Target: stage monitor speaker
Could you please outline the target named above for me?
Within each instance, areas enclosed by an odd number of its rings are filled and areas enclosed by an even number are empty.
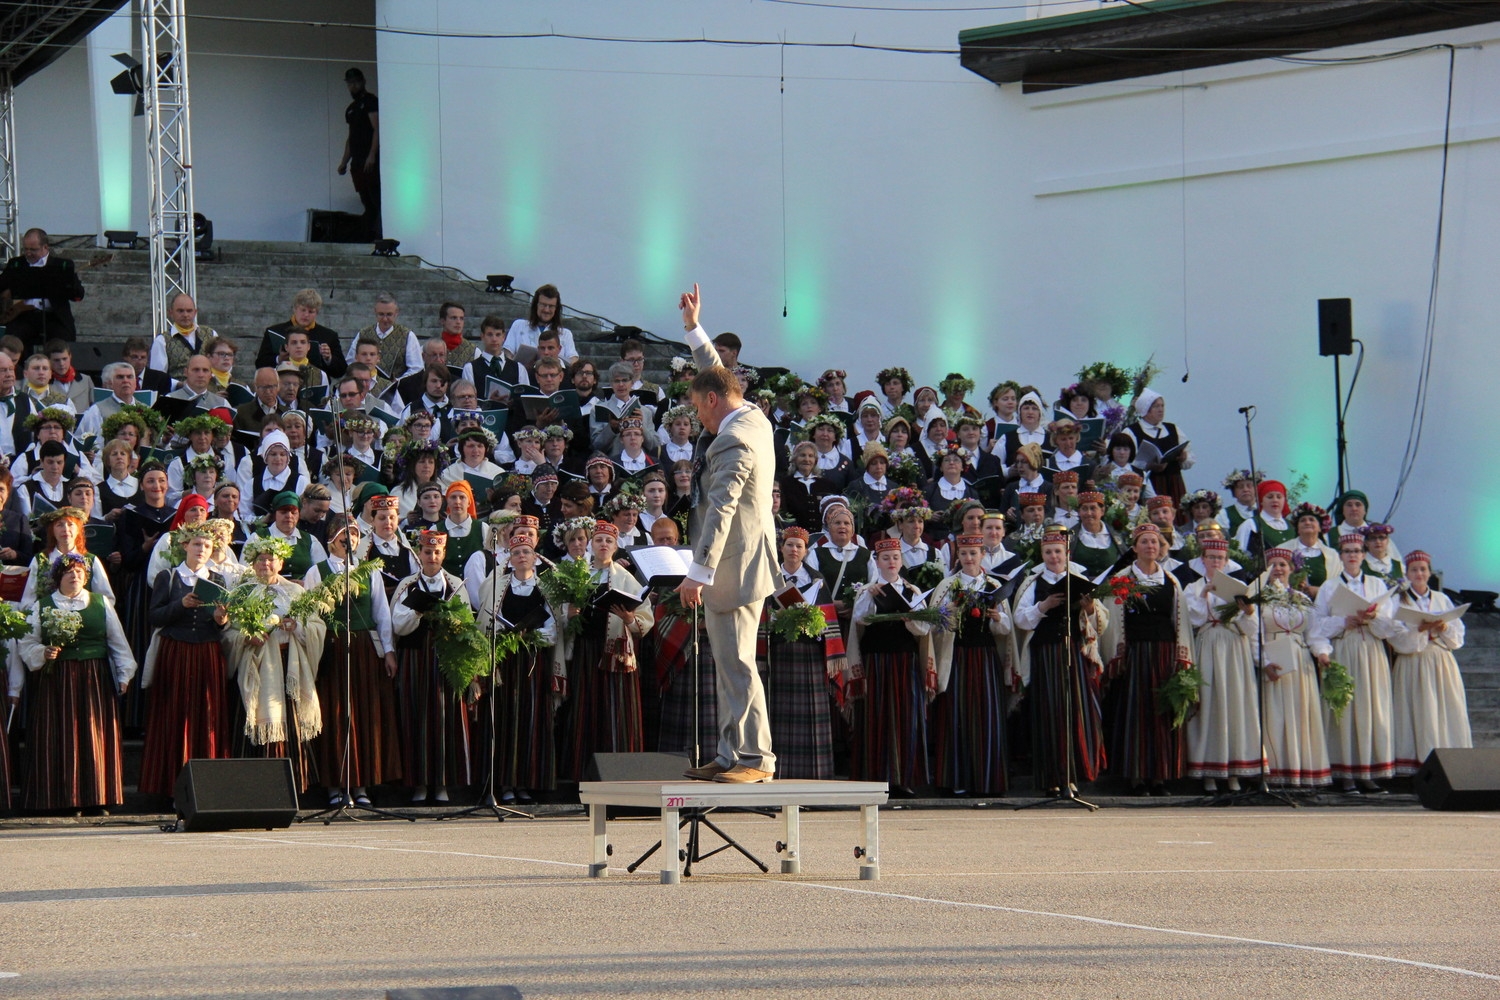
[[[1347,298],[1318,300],[1319,340],[1319,356],[1348,355],[1353,354],[1352,319],[1352,300]]]
[[[298,805],[291,761],[284,759],[195,759],[188,761],[179,774],[175,788],[175,807],[188,832],[287,828],[297,816]]]
[[[1500,810],[1500,748],[1437,748],[1430,753],[1413,780],[1418,797],[1425,808],[1436,810],[1465,811]]]
[[[348,213],[314,209],[308,209],[307,242],[346,243],[370,243],[369,228],[362,215]]]
[[[634,753],[595,753],[586,767],[584,781],[671,781],[683,779],[685,770],[692,765],[686,754],[650,752]]]

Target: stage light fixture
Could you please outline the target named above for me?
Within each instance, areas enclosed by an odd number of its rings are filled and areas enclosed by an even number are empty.
[[[390,239],[378,239],[374,241],[374,247],[371,256],[396,257],[401,256],[398,250],[400,244],[400,240]]]
[[[620,343],[630,339],[640,339],[644,331],[639,326],[629,325],[616,325],[613,330],[613,338]]]
[[[136,249],[138,245],[138,232],[123,230],[106,230],[104,234],[107,249]]]
[[[488,274],[486,278],[487,284],[485,289],[486,293],[510,294],[514,291],[513,286],[514,276],[507,274]]]
[[[205,260],[212,260],[215,256],[213,249],[214,227],[212,220],[208,219],[203,213],[194,212],[194,240],[195,258]]]

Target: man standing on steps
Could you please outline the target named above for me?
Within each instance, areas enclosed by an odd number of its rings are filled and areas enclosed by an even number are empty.
[[[763,602],[776,590],[778,561],[772,505],[776,449],[771,424],[757,406],[745,402],[738,378],[720,363],[720,356],[699,323],[700,298],[697,285],[679,298],[686,336],[698,370],[689,395],[705,431],[695,451],[693,528],[694,562],[678,591],[686,608],[704,605],[706,627],[716,667],[719,740],[716,760],[685,772],[691,778],[731,783],[770,781],[775,769],[765,694],[755,662],[758,623]]]
[[[373,340],[380,352],[379,366],[389,381],[394,382],[422,368],[421,348],[415,333],[398,321],[399,305],[394,295],[388,292],[382,292],[376,295],[374,307],[375,323],[359,330],[347,349],[346,360],[351,363],[358,360],[356,356],[360,339]]]
[[[190,357],[204,354],[206,342],[215,336],[215,330],[200,327],[198,323],[198,310],[195,300],[185,293],[178,293],[172,297],[168,304],[169,325],[167,330],[158,332],[152,341],[149,358],[149,368],[166,373],[175,383],[183,379],[186,366]]]
[[[344,112],[349,131],[337,173],[342,176],[348,171],[364,208],[364,219],[370,240],[380,239],[382,233],[379,161],[379,117],[377,96],[365,90],[365,77],[359,68],[349,68],[345,74],[345,82],[352,100]]]

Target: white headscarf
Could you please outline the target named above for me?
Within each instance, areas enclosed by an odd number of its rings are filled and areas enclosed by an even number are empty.
[[[260,442],[257,452],[259,456],[264,457],[270,446],[279,444],[291,452],[288,436],[281,429],[275,429],[266,433]]]
[[[1044,414],[1046,411],[1046,407],[1039,394],[1034,392],[1029,392],[1022,396],[1017,405],[1018,411],[1020,406],[1028,402],[1033,402]]]
[[[1161,394],[1147,388],[1142,390],[1132,404],[1138,417],[1144,418],[1150,409],[1154,402],[1162,398]]]

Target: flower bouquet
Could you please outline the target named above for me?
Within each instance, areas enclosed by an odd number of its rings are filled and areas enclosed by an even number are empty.
[[[938,605],[940,606],[890,613],[871,614],[863,623],[867,626],[880,624],[903,623],[910,621],[927,623],[937,632],[952,632],[956,630],[957,620],[951,605]]]
[[[769,616],[769,624],[773,634],[784,641],[813,640],[821,637],[828,624],[821,608],[816,605],[803,603],[772,610]]]
[[[281,623],[281,618],[275,609],[275,595],[271,590],[257,583],[250,582],[239,585],[229,592],[225,600],[225,607],[228,618],[228,625],[249,639],[263,638]]]
[[[1345,666],[1335,661],[1330,661],[1321,674],[1320,695],[1331,711],[1335,721],[1339,721],[1352,700],[1355,687],[1354,681]]]
[[[1192,709],[1200,700],[1200,690],[1204,683],[1203,678],[1199,670],[1192,666],[1174,673],[1157,691],[1156,698],[1158,713],[1171,715],[1173,728],[1180,728],[1186,720]]]
[[[49,647],[66,647],[74,641],[82,628],[82,615],[77,611],[65,610],[53,607],[44,607],[40,614],[40,634],[43,645]]]
[[[922,479],[922,470],[920,465],[913,455],[903,451],[893,457],[889,462],[887,470],[887,477],[888,481],[903,487],[913,487]]]
[[[1099,600],[1111,599],[1115,605],[1144,608],[1146,599],[1155,591],[1155,587],[1141,584],[1139,580],[1129,574],[1122,574],[1108,579],[1093,591],[1092,596]]]
[[[593,571],[587,562],[579,560],[559,560],[548,570],[539,576],[538,584],[549,603],[559,610],[566,604],[581,609],[587,607],[593,596],[596,586],[593,580]],[[581,633],[584,625],[582,614],[567,619],[566,632],[575,636]]]

